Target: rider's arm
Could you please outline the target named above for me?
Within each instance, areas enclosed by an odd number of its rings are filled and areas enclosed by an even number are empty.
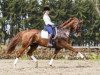
[[[50,17],[48,15],[44,15],[43,18],[44,21],[46,25],[51,24],[49,25],[54,25],[53,21],[52,23]]]

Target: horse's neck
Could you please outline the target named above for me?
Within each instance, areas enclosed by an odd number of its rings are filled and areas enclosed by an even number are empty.
[[[73,28],[75,24],[79,23],[79,20],[78,19],[74,17],[75,18],[71,18],[59,26],[61,28],[69,28],[67,27]]]

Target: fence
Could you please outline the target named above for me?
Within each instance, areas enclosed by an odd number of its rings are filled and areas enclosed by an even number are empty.
[[[73,46],[73,48],[85,49],[97,50],[100,50],[100,46]]]

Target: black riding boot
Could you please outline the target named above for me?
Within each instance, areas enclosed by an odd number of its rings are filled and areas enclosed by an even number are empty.
[[[52,44],[52,35],[50,33],[49,37],[48,46],[50,47],[54,46]]]

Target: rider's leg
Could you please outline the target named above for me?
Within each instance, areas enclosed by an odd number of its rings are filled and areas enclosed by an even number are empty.
[[[52,46],[52,34],[49,34],[49,37],[48,46]]]
[[[52,38],[53,30],[51,25],[47,25],[46,28],[49,34],[49,39],[48,46],[52,46]]]

